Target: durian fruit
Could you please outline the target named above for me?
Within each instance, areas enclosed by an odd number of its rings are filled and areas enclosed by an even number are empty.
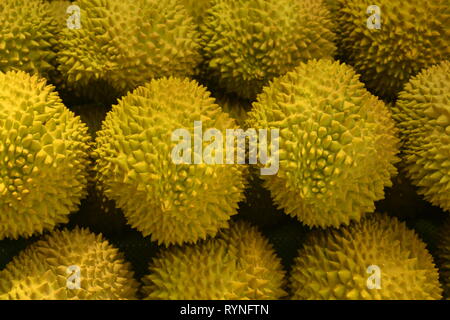
[[[202,23],[207,10],[210,8],[214,0],[180,0],[180,1],[185,7],[189,13],[194,19],[198,26]]]
[[[58,30],[57,24],[52,17],[52,12],[49,4],[41,0],[1,0],[0,5],[0,71],[21,70],[32,74],[36,74],[48,78],[53,77],[56,71],[56,54],[55,50],[57,43],[55,36]]]
[[[115,201],[117,206],[123,210],[129,224],[153,240],[166,245],[187,242],[195,242],[209,235],[213,236],[222,228],[227,228],[230,217],[237,213],[238,204],[243,198],[246,170],[244,165],[215,162],[223,147],[218,140],[219,146],[212,158],[208,157],[206,150],[212,143],[208,138],[198,141],[201,136],[194,132],[194,122],[202,121],[203,132],[215,127],[222,135],[225,143],[225,130],[238,128],[235,123],[214,101],[209,92],[195,81],[177,78],[164,78],[152,81],[123,97],[107,116],[102,126],[102,130],[97,133],[97,153],[99,158],[96,166],[98,180],[108,198]],[[189,158],[187,163],[176,164],[172,156],[182,141],[177,132],[180,128],[189,134],[187,143],[188,149],[182,154]],[[203,153],[192,147],[195,141],[202,146]],[[200,164],[195,164],[199,157],[203,158]]]
[[[330,13],[330,18],[335,22],[334,25],[334,32],[336,35],[335,44],[339,38],[339,37],[341,30],[340,31],[341,24],[338,19],[339,15],[339,11],[342,4],[341,2],[340,4],[340,0],[322,0],[325,6],[326,6]],[[339,45],[338,48],[336,49],[339,49]],[[338,52],[335,53],[338,54]]]
[[[334,14],[338,11],[340,7],[340,4],[339,0],[323,0],[324,4],[328,7],[331,13]]]
[[[70,16],[67,12],[67,9],[72,5],[71,1],[67,0],[50,0],[52,1],[47,0],[50,4],[50,10],[52,11],[54,19],[56,22],[59,30],[64,30],[62,29],[67,28],[67,21]]]
[[[211,8],[207,11],[202,28],[202,39],[206,73],[212,79],[217,79],[218,85],[231,93],[238,93],[242,98],[254,99],[266,84],[275,77],[282,75],[294,68],[299,62],[314,58],[324,58],[333,56],[336,48],[333,42],[335,36],[333,32],[334,25],[328,10],[321,0],[215,0]]]
[[[86,195],[87,174],[90,140],[85,124],[64,106],[53,86],[47,85],[46,80],[35,75],[31,76],[21,71],[11,71],[6,73],[0,72],[0,239],[7,238],[15,239],[20,236],[27,237],[45,230],[50,230],[60,223],[66,223],[70,213],[76,210],[81,200]]]
[[[428,300],[441,299],[442,290],[439,281],[438,271],[434,264],[432,257],[419,237],[402,222],[394,218],[379,214],[374,214],[365,218],[360,221],[339,229],[323,230],[311,234],[298,254],[291,275],[292,299],[321,299],[329,300],[333,299],[382,300]]]
[[[193,75],[200,60],[199,36],[192,18],[178,0],[80,0],[74,2],[80,9],[80,22],[81,28],[77,29],[66,28],[63,33],[61,42],[62,48],[58,56],[59,66],[68,87],[85,96],[97,98],[101,95],[122,95],[153,78],[158,78],[166,76],[189,76]]]
[[[146,299],[161,299],[180,300],[184,299],[207,300],[230,300],[250,299],[255,300],[276,299],[283,298],[286,294],[283,288],[285,281],[281,262],[270,244],[258,230],[247,223],[239,222],[220,234],[217,239],[211,239],[194,246],[172,247],[161,252],[150,264],[150,274],[143,278],[143,292]]]
[[[440,272],[441,280],[442,285],[443,283],[444,292],[444,296],[446,299],[450,299],[450,219],[447,219],[438,232],[438,236],[439,240],[437,246],[437,252],[436,254]]]
[[[28,247],[13,259],[0,274],[0,299],[23,300],[71,300],[75,299],[88,300],[103,300],[136,299],[138,284],[134,278],[129,264],[124,261],[123,254],[100,235],[96,235],[85,229],[77,228],[71,231],[66,230],[56,231]]]
[[[347,224],[352,220],[359,220],[362,214],[375,211],[374,202],[384,198],[384,186],[391,186],[391,177],[396,174],[397,151],[398,143],[394,122],[385,104],[367,91],[352,68],[344,64],[327,60],[312,60],[307,63],[303,63],[293,71],[271,82],[258,97],[249,115],[248,126],[257,129],[279,129],[279,150],[272,155],[272,163],[279,156],[279,169],[277,175],[264,175],[265,187],[269,189],[276,204],[288,214],[297,218],[306,225],[325,227]]]
[[[421,0],[401,1],[381,0],[377,1],[367,0],[338,0],[339,12],[337,18],[339,25],[338,39],[340,55],[346,57],[346,61],[353,66],[357,72],[361,74],[361,79],[372,92],[388,100],[394,100],[410,77],[415,75],[423,69],[433,65],[450,56],[450,47],[448,43],[450,36],[450,8],[448,0],[435,0],[425,1]],[[368,7],[376,4],[380,9],[380,29],[369,29],[367,25],[371,15],[367,13]]]
[[[393,109],[394,117],[398,123],[403,143],[403,156],[406,166],[406,174],[418,188],[418,193],[424,196],[427,201],[450,212],[450,75],[450,61],[444,61],[437,65],[430,67],[411,79],[400,94],[396,105]]]

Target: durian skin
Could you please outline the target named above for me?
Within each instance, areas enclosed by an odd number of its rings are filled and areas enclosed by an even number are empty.
[[[58,32],[58,27],[56,21],[52,17],[50,5],[41,0],[1,0],[0,5],[0,71],[6,72],[13,70],[21,70],[32,74],[36,74],[48,78],[54,76],[56,69],[56,51],[57,41],[54,35]]]
[[[53,16],[57,24],[59,30],[64,30],[62,29],[67,28],[67,21],[70,15],[67,13],[67,9],[73,4],[70,0],[45,0],[50,3],[50,10],[52,10],[53,14]]]
[[[182,3],[193,18],[197,25],[200,26],[202,23],[207,10],[212,6],[213,0],[180,0],[181,4]]]
[[[234,223],[231,228],[221,232],[217,238],[202,242],[194,246],[172,247],[161,252],[150,264],[150,274],[143,278],[143,292],[146,299],[160,299],[181,300],[186,299],[209,300],[254,300],[279,299],[287,295],[283,288],[285,284],[284,275],[280,259],[276,255],[271,245],[256,228],[245,222]]]
[[[249,114],[248,126],[254,128],[279,129],[279,170],[276,175],[264,176],[266,188],[270,190],[275,203],[289,215],[296,217],[307,226],[336,227],[360,219],[363,214],[375,210],[374,202],[384,197],[384,187],[391,186],[391,177],[397,173],[394,165],[398,160],[397,155],[399,142],[391,115],[385,104],[367,91],[352,68],[344,64],[327,60],[312,60],[307,63],[303,63],[293,71],[271,82],[253,105],[253,109]]]
[[[441,299],[442,289],[438,280],[439,276],[432,257],[427,250],[424,242],[411,230],[407,229],[406,225],[395,218],[391,218],[386,215],[374,214],[350,225],[339,229],[323,230],[311,234],[298,254],[291,275],[292,299],[301,299],[330,300],[334,299],[371,300],[434,300]],[[367,268],[372,265],[379,266],[381,273],[381,289],[368,289],[367,282],[372,273],[367,273]]]
[[[440,272],[441,277],[441,281],[443,285],[444,291],[444,296],[446,299],[450,299],[450,220],[448,217],[445,223],[441,227],[437,235],[438,237],[438,241],[436,254]]]
[[[216,0],[208,11],[204,19],[202,29],[202,40],[206,74],[218,82],[218,86],[231,93],[236,93],[245,99],[254,99],[266,84],[275,77],[282,75],[291,70],[300,62],[313,58],[324,58],[333,56],[336,48],[333,42],[335,37],[333,32],[334,24],[327,8],[320,0]]]
[[[81,8],[81,29],[65,29],[62,35],[61,45],[62,49],[58,56],[59,67],[68,87],[74,89],[75,93],[95,98],[100,94],[90,87],[99,87],[104,95],[110,96],[112,91],[120,95],[143,84],[152,78],[158,78],[166,76],[192,76],[196,71],[197,64],[201,61],[199,42],[199,36],[194,22],[184,7],[176,0],[80,0],[73,3]]]
[[[31,245],[14,258],[0,273],[0,300],[111,300],[136,299],[138,284],[134,278],[129,263],[125,261],[122,253],[111,245],[100,235],[96,235],[85,229],[77,228],[71,231],[66,230],[56,231],[43,239]],[[72,273],[67,273],[67,268],[71,266],[79,266],[81,279],[80,289],[71,289],[66,285]]]
[[[418,75],[411,78],[402,91],[393,110],[394,118],[398,123],[403,144],[403,156],[406,174],[418,188],[418,193],[434,205],[438,206],[450,213],[450,85],[450,61],[444,61],[423,71]]]
[[[222,228],[227,228],[230,217],[237,213],[238,203],[242,200],[245,187],[246,169],[244,165],[213,164],[174,164],[171,157],[172,151],[179,141],[172,142],[172,132],[178,129],[187,129],[191,134],[193,144],[193,131],[194,121],[202,121],[203,129],[215,128],[221,131],[225,139],[225,129],[237,128],[233,119],[223,112],[207,90],[195,81],[176,78],[164,78],[152,81],[122,98],[107,116],[102,126],[102,130],[97,133],[97,149],[98,158],[96,167],[98,180],[108,199],[115,200],[117,207],[122,209],[130,225],[160,244],[180,244],[186,242],[195,242],[209,235],[213,236]],[[203,140],[203,151],[210,142]]]
[[[340,56],[345,57],[345,61],[352,65],[361,76],[361,79],[373,93],[387,100],[394,100],[410,77],[415,75],[424,69],[450,57],[450,47],[447,42],[450,37],[450,8],[448,0],[435,0],[425,1],[421,0],[401,1],[382,0],[378,1],[364,0],[337,0],[338,13],[336,18],[339,22],[338,43]],[[368,19],[367,8],[372,5],[377,5],[381,10],[381,29],[368,29],[366,24]]]
[[[62,103],[53,86],[47,85],[46,80],[21,72],[12,71],[0,74],[0,239],[7,238],[15,239],[20,236],[28,237],[34,234],[53,229],[58,223],[67,223],[69,214],[77,209],[81,199],[86,195],[87,174],[90,140],[86,126],[70,111]]]

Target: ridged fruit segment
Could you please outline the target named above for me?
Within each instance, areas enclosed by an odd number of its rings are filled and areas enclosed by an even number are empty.
[[[58,223],[67,223],[69,214],[77,209],[81,199],[86,195],[86,190],[89,160],[89,149],[91,145],[87,127],[70,111],[64,106],[53,86],[47,85],[46,80],[21,71],[0,73],[0,239],[7,237],[15,239],[20,236],[28,237],[34,234],[53,229]]]
[[[344,64],[327,60],[312,60],[307,63],[303,63],[293,71],[271,82],[258,97],[249,115],[248,126],[252,128],[279,130],[279,150],[271,156],[273,160],[277,153],[279,157],[279,172],[275,175],[263,176],[266,188],[270,190],[275,203],[287,213],[309,226],[330,227],[348,223],[352,220],[359,220],[363,214],[375,210],[374,202],[384,197],[384,187],[391,186],[391,179],[397,172],[394,165],[397,161],[398,141],[395,127],[389,111],[385,104],[367,91],[352,68]]]

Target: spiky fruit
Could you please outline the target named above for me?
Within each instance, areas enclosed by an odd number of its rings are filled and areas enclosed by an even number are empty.
[[[184,129],[189,133],[187,144],[191,148],[194,141],[201,137],[194,132],[194,121],[202,121],[203,130],[214,128],[220,131],[225,139],[225,130],[237,128],[233,120],[216,104],[208,91],[196,82],[186,79],[165,78],[154,80],[122,98],[107,116],[101,130],[97,134],[97,151],[99,158],[97,162],[98,179],[102,185],[106,196],[115,201],[117,206],[122,209],[130,225],[159,243],[170,244],[196,241],[210,235],[214,236],[220,228],[227,228],[230,217],[236,213],[238,204],[243,198],[245,175],[245,166],[215,163],[216,158],[209,158],[205,148],[212,143],[206,138],[199,144],[205,152],[194,150],[185,152],[192,164],[175,164],[172,154],[180,142],[175,130]],[[204,156],[201,164],[194,164],[198,156]],[[222,151],[223,145],[218,149]]]
[[[374,202],[384,197],[384,186],[391,186],[391,178],[396,172],[395,166],[398,140],[395,136],[396,130],[389,112],[384,103],[373,96],[366,90],[351,67],[327,60],[312,60],[307,63],[303,63],[293,71],[284,76],[274,80],[259,96],[249,115],[248,125],[252,128],[279,129],[279,170],[277,175],[264,176],[266,186],[271,192],[274,201],[290,215],[296,217],[306,225],[324,227],[348,224],[350,220],[359,220],[364,213],[375,211]]]
[[[450,37],[450,12],[448,0],[434,0],[428,1],[416,0],[401,2],[386,0],[375,1],[367,0],[338,0],[340,7],[338,16],[339,26],[338,41],[342,57],[346,57],[346,61],[352,65],[361,76],[362,81],[375,93],[387,99],[394,99],[405,83],[424,68],[431,66],[450,56],[450,47],[447,42]],[[370,16],[367,12],[368,7],[375,4],[380,8],[381,29],[369,29],[366,24]]]
[[[70,0],[53,0],[51,1],[47,0],[50,4],[50,10],[52,11],[53,15],[52,15],[57,24],[59,30],[64,30],[62,29],[67,28],[67,21],[69,17],[67,10],[72,4]]]
[[[398,124],[403,142],[403,153],[407,175],[418,188],[418,192],[434,205],[439,206],[445,210],[450,212],[450,86],[450,61],[445,61],[423,71],[417,76],[411,79],[400,94],[396,105],[393,109],[394,117]]]
[[[147,299],[166,299],[177,300],[184,299],[213,300],[236,299],[248,299],[257,300],[282,298],[287,293],[283,290],[284,282],[284,274],[280,260],[269,243],[256,228],[241,222],[234,225],[229,229],[221,233],[218,238],[209,240],[194,246],[172,247],[160,253],[158,257],[154,258],[150,266],[150,274],[143,278],[144,284],[143,291]]]
[[[439,231],[438,236],[439,240],[437,246],[437,259],[440,271],[441,279],[443,285],[444,291],[444,295],[446,299],[450,299],[450,219],[447,219],[445,223],[441,227]]]
[[[180,0],[180,1],[185,7],[189,13],[194,19],[195,22],[199,25],[202,23],[207,10],[210,8],[214,0]]]
[[[24,72],[12,72],[0,73],[0,239],[7,237],[15,239],[19,236],[26,236],[52,229],[56,224],[68,222],[68,213],[76,210],[80,200],[85,196],[87,179],[88,153],[90,141],[86,126],[65,107],[52,86],[47,85],[45,79],[29,75]]]
[[[332,14],[336,14],[340,7],[340,5],[339,0],[323,0],[324,3],[329,9]]]
[[[375,214],[349,226],[311,234],[298,254],[291,275],[292,299],[344,299],[391,300],[416,299],[423,300],[440,299],[442,292],[438,278],[438,271],[425,245],[415,233],[407,228],[405,224],[385,215]]]
[[[321,1],[313,0],[216,0],[208,11],[202,27],[202,38],[206,69],[210,77],[218,80],[218,85],[230,92],[234,92],[245,98],[253,99],[269,81],[275,77],[282,75],[294,68],[299,62],[314,58],[332,57],[335,53],[333,26],[328,10]]]
[[[58,29],[57,25],[52,17],[50,5],[41,0],[1,0],[0,5],[0,71],[21,70],[32,74],[36,74],[48,78],[53,76],[55,71],[56,59],[55,49],[57,42],[54,36]]]
[[[62,49],[58,56],[61,71],[69,87],[82,90],[87,95],[94,95],[93,90],[89,86],[100,87],[104,94],[111,95],[111,87],[118,94],[123,94],[131,90],[153,78],[159,78],[165,76],[191,76],[200,60],[198,40],[199,37],[192,19],[184,7],[176,0],[80,0],[73,3],[81,8],[81,29],[65,29],[63,33]]]
[[[0,273],[0,299],[27,300],[54,300],[79,299],[86,300],[135,299],[138,283],[134,278],[129,264],[125,262],[122,254],[99,235],[94,235],[88,229],[78,229],[58,231],[31,245],[14,258]]]

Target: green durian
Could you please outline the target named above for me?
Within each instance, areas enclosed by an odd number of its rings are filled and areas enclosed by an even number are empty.
[[[205,73],[212,79],[216,80],[219,86],[231,93],[236,93],[244,98],[253,99],[269,81],[291,70],[301,62],[313,58],[321,58],[332,57],[335,52],[333,22],[328,10],[321,0],[214,0],[212,7],[208,10],[201,28],[202,32],[203,52],[205,59]]]
[[[411,79],[405,86],[403,91],[399,95],[396,105],[393,109],[394,117],[398,123],[403,143],[403,156],[406,174],[418,188],[418,193],[424,196],[427,201],[450,212],[450,79],[450,61],[444,61],[437,65],[430,67]]]
[[[152,79],[167,76],[192,76],[196,71],[197,64],[201,61],[199,42],[199,36],[192,18],[178,0],[81,0],[73,2],[80,8],[80,29],[65,29],[62,35],[61,44],[62,48],[58,55],[59,67],[68,87],[74,89],[75,93],[91,97],[98,95],[105,95],[109,98],[113,95],[121,95]]]
[[[56,50],[57,42],[55,35],[58,31],[58,27],[56,22],[52,17],[52,12],[49,4],[41,0],[0,0],[0,72],[19,70],[49,78],[53,77],[56,71]]]
[[[0,239],[7,238],[28,237],[34,234],[53,229],[58,223],[67,223],[69,214],[77,209],[81,199],[86,195],[87,174],[90,140],[85,124],[64,106],[53,86],[47,85],[46,80],[20,71],[11,71],[6,73],[0,72]]]
[[[151,239],[165,245],[196,241],[209,235],[214,236],[220,228],[227,228],[230,217],[237,213],[238,204],[243,198],[246,170],[245,165],[208,164],[206,157],[201,164],[174,164],[172,157],[173,150],[180,142],[172,141],[175,130],[186,129],[194,138],[194,121],[202,121],[203,129],[215,128],[225,135],[225,130],[237,128],[235,123],[215,102],[208,91],[195,81],[176,78],[165,78],[152,81],[123,97],[107,116],[101,130],[97,134],[97,150],[98,158],[96,167],[98,180],[108,198],[115,201],[117,206],[122,209],[130,225],[140,231],[144,236],[151,235]],[[211,144],[204,139],[202,144],[203,150]],[[196,158],[200,154],[194,149],[192,155]]]
[[[173,300],[188,299],[203,300],[207,299],[216,300],[228,300],[249,299],[254,300],[279,299],[287,295],[283,289],[285,282],[281,262],[270,244],[256,228],[246,223],[240,222],[223,232],[216,238],[198,244],[181,247],[172,247],[161,252],[150,264],[150,274],[143,278],[144,285],[143,290],[146,299],[168,299]]]
[[[425,1],[421,0],[401,1],[381,0],[377,1],[367,0],[338,0],[338,14],[336,18],[339,24],[338,40],[340,55],[361,74],[361,79],[371,91],[380,96],[389,100],[394,100],[407,81],[423,69],[450,57],[450,47],[448,43],[450,36],[450,8],[448,0],[435,0]],[[380,29],[369,29],[367,23],[371,15],[367,13],[368,7],[376,4],[380,9]],[[371,11],[372,15],[376,11]]]
[[[65,230],[57,231],[34,243],[16,256],[0,273],[0,299],[23,300],[102,300],[135,299],[138,287],[138,283],[133,277],[130,265],[124,261],[123,254],[117,249],[112,246],[100,235],[96,235],[85,229],[76,228],[72,231]],[[77,271],[79,271],[79,282],[77,283]]]
[[[258,97],[249,115],[248,127],[260,129],[279,129],[279,170],[276,175],[264,176],[266,188],[270,190],[275,203],[287,213],[309,226],[330,227],[348,223],[352,220],[359,220],[363,214],[375,210],[374,202],[384,197],[384,187],[391,186],[391,177],[397,173],[394,165],[397,161],[398,143],[394,122],[385,104],[367,91],[352,68],[344,64],[327,60],[312,60],[307,63],[303,63],[293,71],[271,82]]]
[[[310,234],[303,247],[298,253],[291,275],[292,299],[319,299],[396,300],[428,300],[441,299],[442,289],[439,282],[439,274],[432,257],[427,250],[425,245],[414,231],[408,229],[405,224],[394,218],[379,214],[373,214],[349,226],[338,229],[323,230]],[[378,275],[379,282],[375,281]]]

